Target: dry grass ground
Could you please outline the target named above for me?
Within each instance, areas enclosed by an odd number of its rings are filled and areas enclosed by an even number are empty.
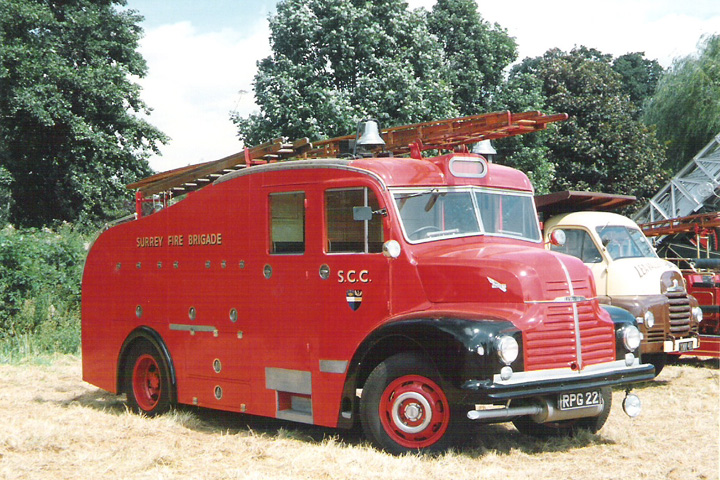
[[[611,418],[597,435],[586,434],[571,440],[538,441],[521,435],[510,426],[504,424],[481,427],[463,448],[436,457],[411,455],[396,458],[370,448],[355,431],[342,434],[332,430],[217,412],[184,408],[153,420],[128,413],[122,400],[82,382],[78,358],[62,357],[47,365],[0,365],[0,477],[6,479],[177,479],[281,479],[285,478],[330,479],[534,479],[719,479],[720,385],[717,361],[683,360],[667,367],[657,379],[636,389],[645,407],[640,417],[631,421],[621,410],[622,391],[614,391]]]

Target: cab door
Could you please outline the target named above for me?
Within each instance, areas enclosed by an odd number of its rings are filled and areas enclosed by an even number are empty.
[[[318,334],[317,368],[318,388],[314,400],[326,405],[339,405],[343,386],[350,362],[358,346],[366,336],[390,315],[390,260],[382,254],[383,244],[388,235],[385,205],[380,203],[378,193],[370,186],[356,185],[327,187],[323,193],[323,237],[322,254],[318,259],[315,286],[322,294],[322,307],[318,314],[315,327]],[[316,411],[319,420],[332,423],[337,420],[338,412],[337,408],[324,411]]]

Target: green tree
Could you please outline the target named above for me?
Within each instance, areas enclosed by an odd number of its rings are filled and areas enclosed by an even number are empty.
[[[10,210],[13,205],[11,188],[12,182],[12,176],[4,167],[0,165],[0,229],[8,222],[10,215]]]
[[[612,62],[612,69],[620,74],[623,88],[630,97],[630,99],[641,112],[644,104],[655,92],[658,82],[664,71],[661,65],[655,60],[649,60],[644,57],[644,52],[629,53],[618,57]]]
[[[421,11],[409,11],[406,3],[400,0],[385,0],[370,2],[362,0],[281,0],[277,5],[277,12],[270,20],[272,55],[260,61],[254,81],[255,99],[261,111],[244,118],[235,112],[230,116],[238,129],[240,139],[248,145],[255,145],[280,136],[320,138],[343,135],[353,131],[358,120],[369,117],[377,118],[383,126],[406,124],[457,115],[458,111],[452,104],[453,95],[444,73],[442,51],[437,41],[428,30],[425,14]]]
[[[498,24],[491,25],[480,16],[475,0],[438,0],[428,15],[429,31],[437,36],[443,49],[446,62],[444,66],[453,90],[453,100],[462,115],[473,115],[490,111],[499,85],[504,81],[503,70],[517,58],[517,46],[515,40]]]
[[[570,116],[569,120],[559,123],[556,131],[546,135],[544,146],[549,149],[548,158],[554,164],[555,176],[550,190],[576,189],[635,195],[640,199],[651,197],[667,178],[667,173],[660,167],[665,158],[663,148],[650,130],[634,118],[637,109],[624,89],[621,76],[611,68],[612,57],[592,49],[580,47],[568,53],[556,49],[548,51],[542,58],[528,59],[512,70],[511,79],[523,74],[535,76],[542,81],[542,93],[545,100],[545,111],[556,113],[564,112]]]
[[[13,177],[11,188],[14,204],[10,221],[21,226],[37,226],[64,220],[104,220],[116,213],[130,199],[124,185],[151,172],[146,159],[166,137],[135,113],[149,111],[141,99],[139,86],[131,81],[131,76],[143,77],[146,72],[146,63],[136,49],[142,32],[138,24],[141,18],[132,11],[116,8],[125,5],[125,0],[3,0],[0,4],[0,163]]]
[[[655,126],[658,138],[667,146],[668,165],[672,171],[677,171],[689,161],[716,135],[720,132],[720,34],[702,38],[699,43],[697,54],[675,60],[670,68],[660,80],[656,92],[647,105],[643,119],[647,125]]]
[[[519,169],[527,174],[538,194],[550,193],[555,179],[555,166],[549,158],[549,150],[546,144],[549,136],[556,132],[557,127],[551,123],[547,130],[524,135],[504,138],[495,141],[495,145],[498,152],[498,162]],[[497,94],[494,98],[491,110],[500,111],[507,110],[513,112],[520,112],[536,110],[545,111],[547,107],[542,88],[543,84],[542,79],[531,73],[516,71],[501,85]]]

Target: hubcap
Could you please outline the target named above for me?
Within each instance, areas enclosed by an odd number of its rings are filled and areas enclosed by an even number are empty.
[[[413,392],[407,392],[400,395],[393,401],[392,412],[393,421],[398,428],[404,432],[411,434],[420,432],[426,428],[431,420],[432,410],[430,404],[423,396]]]

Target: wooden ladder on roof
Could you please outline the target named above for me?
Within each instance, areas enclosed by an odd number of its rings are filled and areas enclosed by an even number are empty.
[[[535,111],[514,114],[506,111],[480,115],[434,121],[383,129],[381,133],[387,143],[382,150],[396,156],[409,155],[413,158],[422,159],[422,152],[428,150],[467,150],[467,145],[486,140],[518,135],[543,130],[550,123],[567,119],[567,114],[546,115]],[[157,194],[183,194],[200,189],[226,173],[253,166],[291,159],[336,158],[340,156],[342,144],[355,139],[354,134],[311,143],[306,137],[290,143],[281,138],[250,148],[221,159],[159,173],[128,185],[128,189],[135,190],[138,205],[137,212],[141,217],[141,203]],[[382,149],[378,148],[374,153],[378,153]]]

